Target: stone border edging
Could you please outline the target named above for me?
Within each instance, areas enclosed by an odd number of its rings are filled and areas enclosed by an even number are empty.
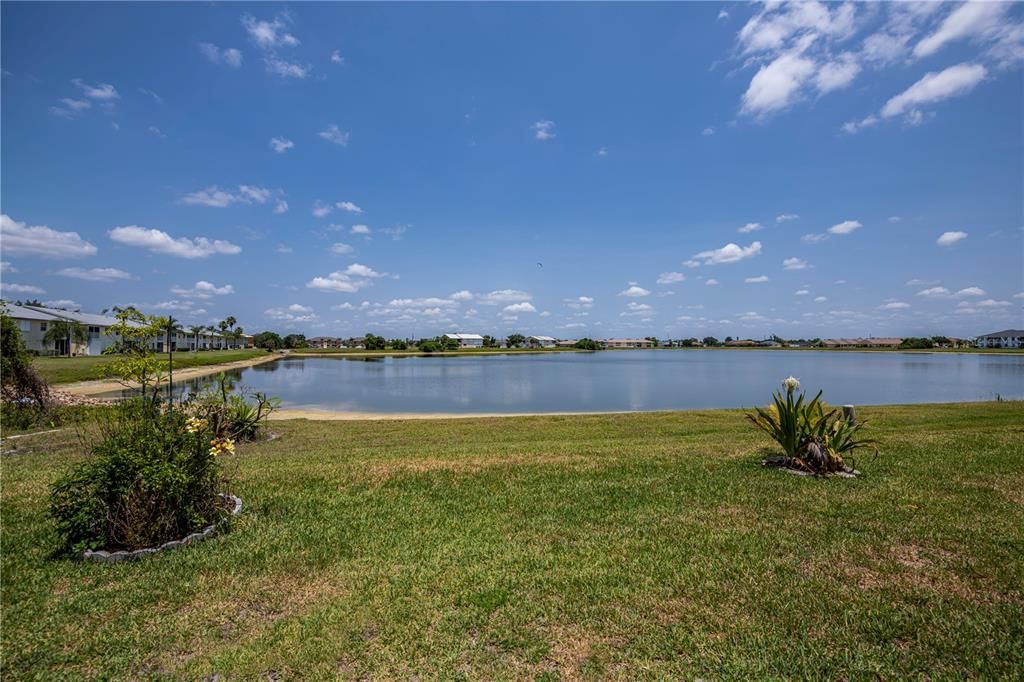
[[[132,551],[123,550],[114,552],[86,550],[80,555],[80,559],[111,563],[123,561],[137,560],[159,552],[175,549],[204,540],[211,536],[228,519],[226,518],[207,526],[201,531],[190,534],[180,540],[169,541],[157,547],[144,548]],[[236,516],[241,512],[243,504],[241,499],[233,495],[219,494],[234,503],[229,516]]]

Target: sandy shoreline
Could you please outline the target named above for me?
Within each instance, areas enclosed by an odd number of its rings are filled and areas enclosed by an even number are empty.
[[[284,355],[275,353],[243,360],[225,363],[180,369],[174,371],[172,378],[176,381],[212,375],[228,370],[245,368],[281,359]],[[114,380],[102,379],[55,385],[55,388],[62,392],[78,395],[92,396],[115,391],[126,390],[125,386]]]

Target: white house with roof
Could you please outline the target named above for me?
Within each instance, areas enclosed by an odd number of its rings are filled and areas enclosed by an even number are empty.
[[[1013,329],[1009,329],[976,337],[976,345],[981,348],[1024,348],[1024,330]]]
[[[551,348],[556,347],[558,340],[549,336],[535,335],[527,337],[527,343],[532,347]]]
[[[457,333],[449,333],[444,334],[444,338],[458,341],[460,348],[483,348],[483,336],[477,334]]]

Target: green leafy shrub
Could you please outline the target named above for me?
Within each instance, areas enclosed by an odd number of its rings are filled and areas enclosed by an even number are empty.
[[[133,398],[113,407],[99,423],[101,439],[91,450],[91,457],[57,480],[50,488],[50,513],[56,524],[62,551],[79,552],[86,549],[132,549],[156,545],[182,537],[222,518],[226,514],[224,498],[218,494],[226,492],[227,482],[218,456],[233,451],[233,443],[217,436],[207,425],[191,420],[180,410],[164,410],[149,401]]]
[[[750,421],[773,438],[782,448],[788,459],[787,464],[794,468],[821,474],[843,471],[848,468],[843,456],[850,456],[855,450],[874,446],[874,441],[860,437],[859,433],[866,423],[854,424],[845,418],[839,409],[833,409],[823,402],[821,390],[812,400],[807,402],[805,392],[795,397],[796,392],[799,388],[799,381],[792,376],[781,383],[786,392],[784,398],[781,391],[776,391],[773,397],[773,404],[766,408],[755,407],[755,413],[746,415]]]
[[[32,365],[32,358],[25,346],[17,323],[4,313],[5,308],[0,301],[0,401],[2,405],[0,412],[0,422],[4,430],[25,430],[41,424],[55,424],[59,422],[59,416],[55,410],[48,385]]]

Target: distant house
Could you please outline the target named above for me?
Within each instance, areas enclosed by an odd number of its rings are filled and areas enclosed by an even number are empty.
[[[653,342],[648,339],[628,339],[607,339],[602,342],[606,348],[614,349],[615,348],[653,348],[654,346]]]
[[[881,338],[869,337],[871,338],[850,338],[828,339],[823,340],[823,345],[828,348],[897,348],[902,342],[903,338],[889,338],[885,337]]]
[[[561,340],[557,341],[555,345],[562,348],[569,347],[574,347],[577,342],[575,338],[570,340]]]
[[[772,339],[766,339],[764,340],[756,341],[755,345],[759,347],[764,347],[777,348],[782,346],[781,343]]]
[[[310,348],[324,349],[337,348],[342,348],[342,340],[334,337],[322,337],[314,337],[308,340],[307,342]]]
[[[558,340],[549,336],[529,336],[527,339],[527,343],[532,347],[550,348],[554,347],[558,344]]]
[[[743,340],[737,339],[738,340],[728,341],[723,344],[728,347],[753,347],[758,345],[755,341],[747,339]]]
[[[457,341],[460,348],[483,348],[483,336],[477,334],[455,333],[444,334],[444,338]]]
[[[980,336],[976,338],[976,345],[981,348],[1024,348],[1024,330],[1014,329],[1009,329]]]
[[[109,327],[119,321],[115,318],[92,314],[33,306],[24,306],[5,304],[6,314],[15,321],[22,333],[22,337],[27,349],[41,354],[74,355],[98,355],[117,340],[106,332]],[[70,351],[67,347],[68,341],[63,338],[47,344],[42,340],[53,323],[64,320],[78,322],[87,331],[88,341],[83,344],[72,341]]]

